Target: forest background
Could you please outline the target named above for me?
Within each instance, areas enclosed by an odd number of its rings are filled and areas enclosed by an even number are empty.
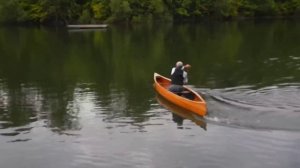
[[[233,20],[249,18],[288,18],[300,16],[300,0],[0,0],[0,22],[7,24],[36,24],[63,25],[73,23],[79,23],[83,24],[94,23],[137,23],[159,21],[198,21],[207,19],[226,20]]]

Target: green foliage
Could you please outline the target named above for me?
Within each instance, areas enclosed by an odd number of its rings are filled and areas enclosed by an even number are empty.
[[[192,3],[192,1],[190,0],[176,0],[174,1],[175,5],[175,13],[180,16],[184,16],[186,17],[190,16],[189,10]]]
[[[70,20],[72,20],[72,18],[77,16],[78,8],[78,7],[74,1],[75,0],[41,0],[45,10],[46,11],[48,15],[47,19],[50,21],[53,21],[57,23],[59,22],[63,23],[67,23]]]
[[[151,3],[152,8],[153,10],[153,14],[159,15],[164,13],[165,12],[165,8],[164,4],[162,0],[152,0]]]
[[[43,24],[47,23],[58,24],[66,24],[72,22],[87,23],[104,22],[102,21],[115,22],[147,22],[157,20],[182,20],[191,19],[196,20],[205,17],[212,17],[230,19],[241,17],[281,16],[289,16],[300,15],[300,0],[84,0],[8,0],[6,1],[2,0],[0,3],[0,22],[19,23],[32,23]]]
[[[279,2],[278,2],[277,6],[278,10],[281,15],[294,15],[298,13],[299,15],[300,11],[300,0],[285,0],[287,1]]]
[[[172,11],[173,16],[174,14],[175,19],[195,19],[200,18],[204,16],[209,16],[213,13],[212,10],[213,4],[214,2],[213,1],[201,0],[178,0],[170,1],[172,0],[167,0],[166,3]]]
[[[109,4],[110,1],[108,0],[92,0],[91,5],[90,4],[93,15],[93,18],[96,20],[105,20],[108,16],[109,18],[110,13]]]
[[[0,21],[7,22],[26,22],[43,23],[47,22],[52,23],[65,23],[74,18],[77,14],[78,6],[71,0],[35,0],[37,1],[29,0],[14,0],[12,1],[8,1],[1,4],[0,13],[2,17]]]
[[[111,0],[110,4],[111,12],[112,10],[112,15],[110,19],[110,21],[129,21],[130,15],[131,17],[132,10],[128,1],[120,0]]]
[[[256,10],[257,15],[275,15],[273,14],[277,13],[275,1],[274,3],[274,0],[253,0],[253,1],[257,7],[256,9],[257,11]]]
[[[242,0],[238,3],[240,3],[239,10],[238,9],[239,15],[247,17],[251,17],[255,15],[255,11],[257,7],[255,4],[251,3],[251,1],[246,0]]]
[[[18,20],[22,17],[22,15],[24,12],[21,7],[21,6],[18,5],[18,1],[16,0],[11,0],[9,1],[2,1],[0,4],[0,21],[3,22],[14,22]],[[13,11],[15,12],[12,12]]]
[[[20,18],[19,21],[24,22],[41,22],[41,23],[45,21],[45,20],[48,16],[47,12],[44,9],[44,7],[42,3],[33,4],[23,3],[25,2],[20,2],[20,6],[24,12]]]
[[[104,9],[104,5],[100,2],[98,2],[92,1],[91,7],[94,15],[95,20],[96,19],[103,19],[105,15],[104,11],[103,13]]]
[[[224,17],[228,18],[229,17],[233,17],[238,15],[238,10],[239,6],[238,5],[238,1],[234,0],[218,0],[216,1],[215,2],[214,6],[216,16],[220,17]]]
[[[79,23],[83,23],[81,24],[85,23],[86,25],[86,23],[90,23],[91,19],[91,15],[89,10],[85,9],[82,11],[82,13],[79,18]]]

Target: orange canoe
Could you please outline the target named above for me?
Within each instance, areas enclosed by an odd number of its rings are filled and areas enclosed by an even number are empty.
[[[193,100],[185,98],[186,97],[180,96],[169,91],[168,88],[171,84],[171,80],[167,78],[156,73],[154,73],[154,87],[157,92],[163,97],[174,104],[192,112],[193,112],[201,116],[205,116],[207,111],[206,104],[206,103],[202,97],[196,92],[191,89],[184,86],[185,90],[184,92],[189,92],[187,93],[192,94]]]

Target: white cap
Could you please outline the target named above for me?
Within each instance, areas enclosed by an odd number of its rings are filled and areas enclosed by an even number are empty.
[[[176,68],[177,67],[183,66],[183,63],[180,61],[179,60],[176,64]]]

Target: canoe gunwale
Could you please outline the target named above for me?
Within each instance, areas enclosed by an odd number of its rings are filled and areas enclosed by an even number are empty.
[[[154,73],[154,77],[155,83],[159,84],[159,86],[163,88],[171,94],[172,94],[178,98],[179,99],[184,99],[182,100],[187,101],[189,102],[201,104],[205,103],[205,102],[201,96],[196,92],[189,88],[185,86],[182,86],[186,89],[191,92],[201,100],[197,101],[196,101],[188,99],[173,93],[162,86],[161,86],[159,82],[157,82],[156,78],[158,77],[163,78],[168,81],[169,81],[171,80],[167,78],[158,74],[159,73]]]

